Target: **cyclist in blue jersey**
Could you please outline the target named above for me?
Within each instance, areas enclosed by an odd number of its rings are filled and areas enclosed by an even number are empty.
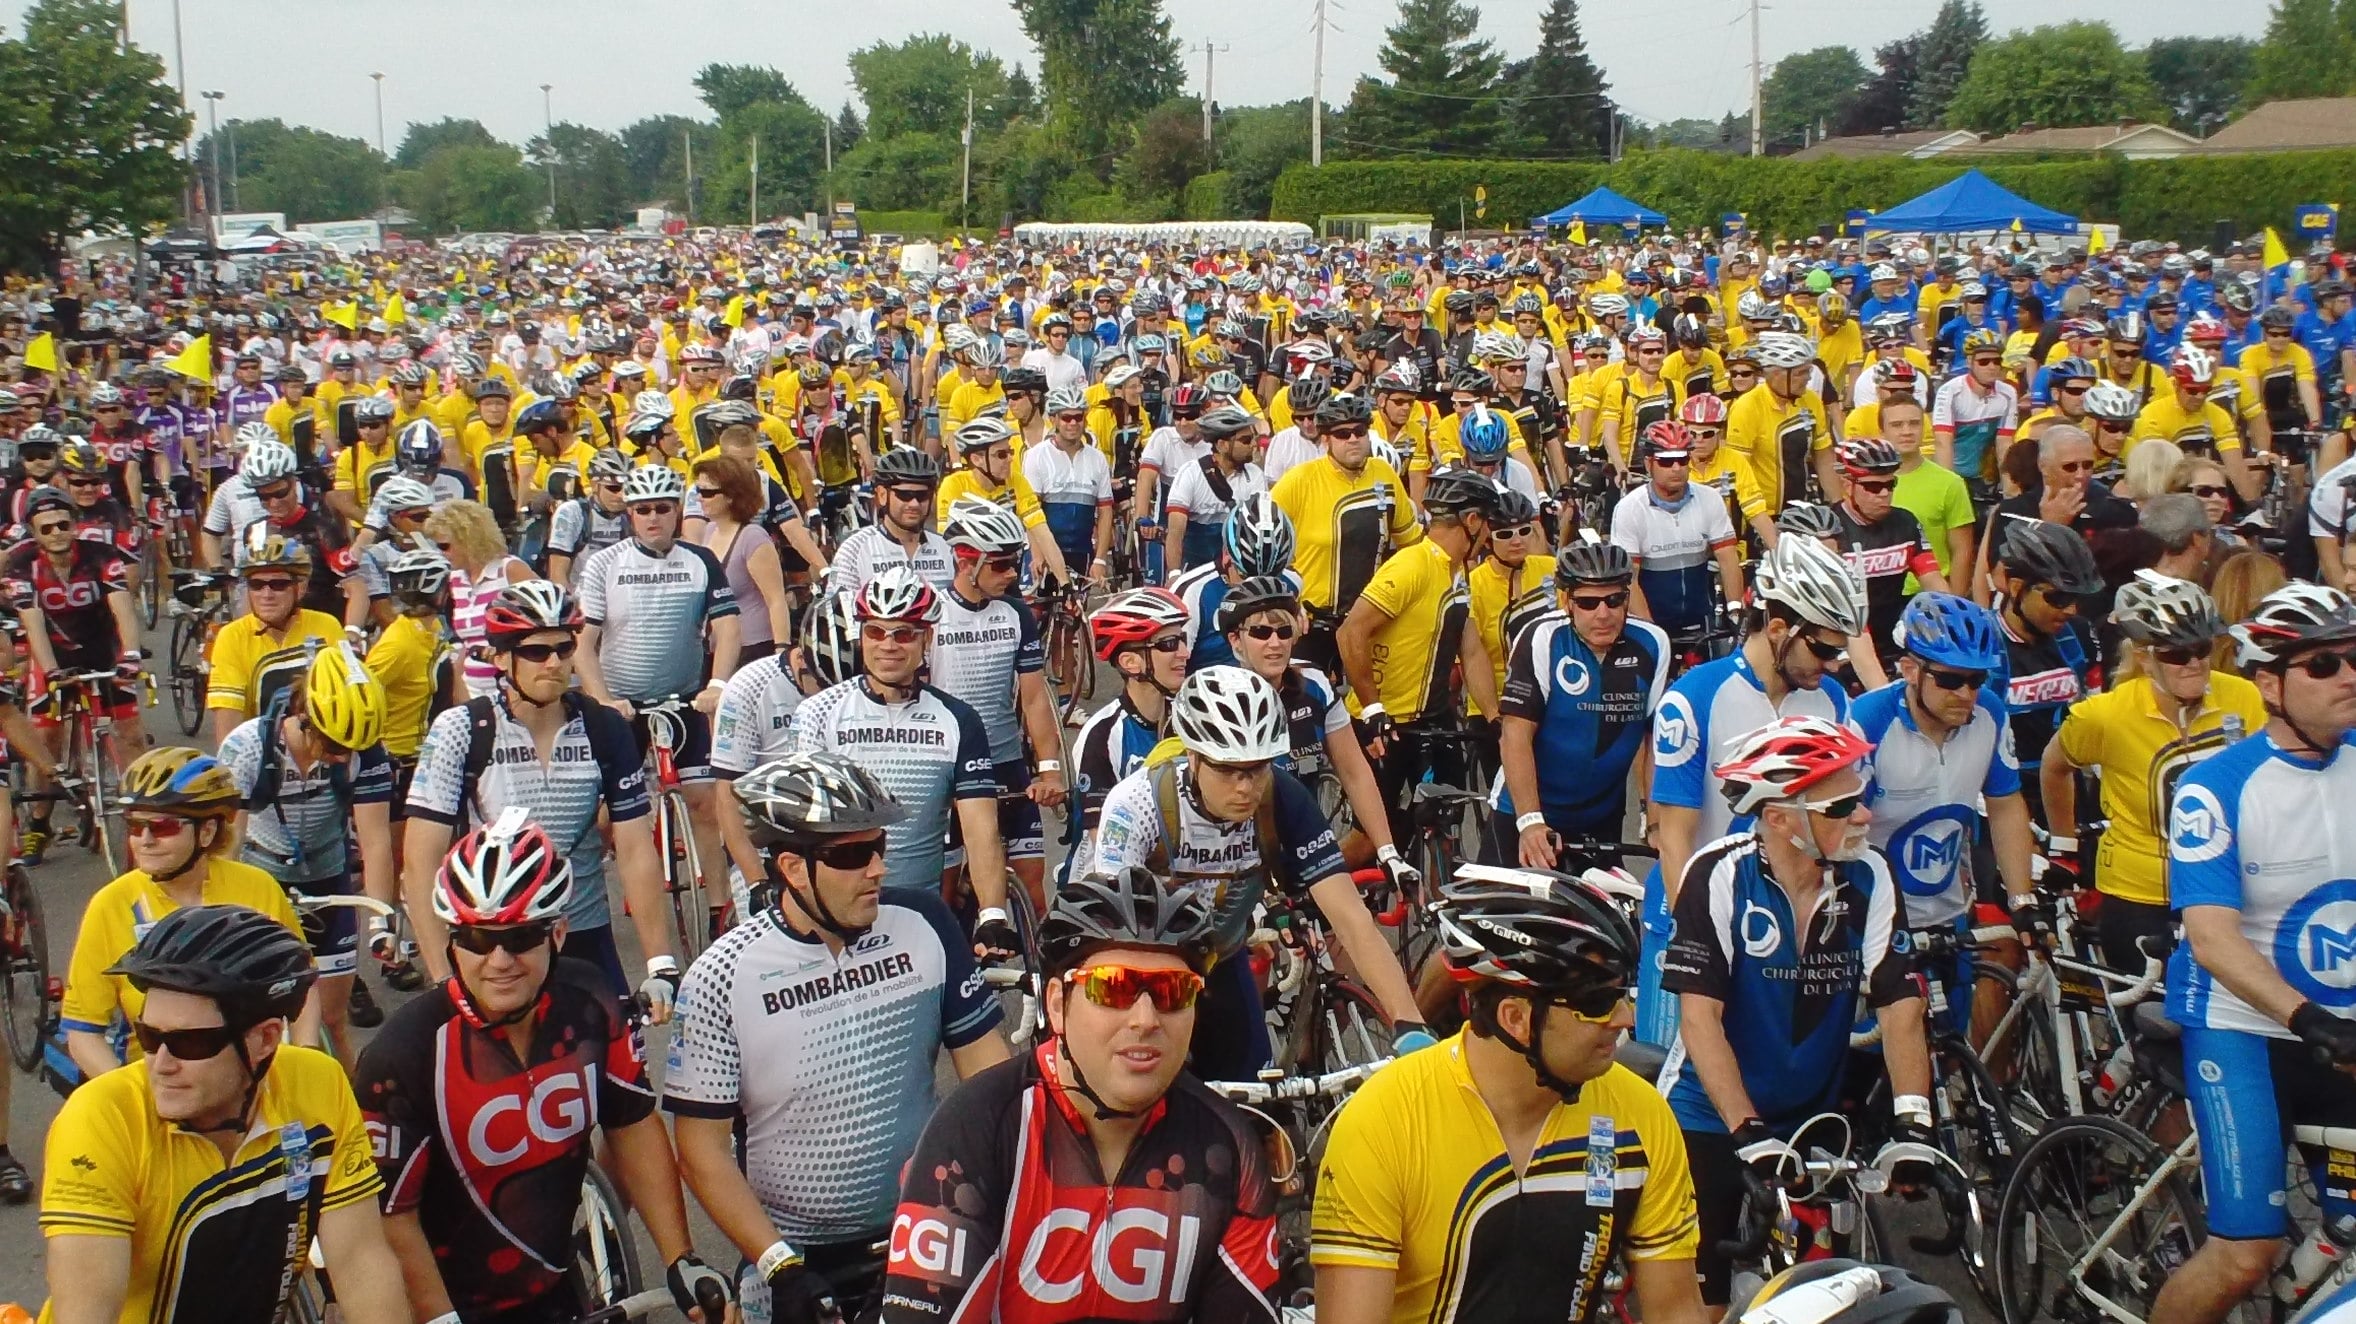
[[[1078,833],[1093,829],[1106,794],[1140,765],[1166,732],[1169,700],[1185,679],[1189,626],[1185,606],[1166,588],[1132,588],[1108,600],[1091,615],[1088,622],[1096,660],[1110,665],[1123,682],[1119,694],[1089,717],[1072,743],[1073,789],[1079,798]],[[1073,876],[1068,855],[1063,877]]]
[[[1951,367],[1965,362],[1964,340],[1975,332],[1986,330],[2002,337],[2006,328],[1992,316],[1986,287],[1976,280],[1963,283],[1956,297],[1955,305],[1960,311],[1940,328],[1937,338],[1939,351],[1935,358]]]
[[[1848,697],[1837,683],[1824,683],[1867,618],[1862,580],[1841,557],[1813,538],[1785,538],[1761,560],[1747,638],[1737,652],[1689,670],[1662,701],[1653,719],[1650,821],[1660,866],[1647,880],[1645,910],[1646,961],[1640,971],[1637,1038],[1664,1047],[1676,1036],[1677,1003],[1660,992],[1661,961],[1669,941],[1675,897],[1698,848],[1731,830],[1735,822],[1715,788],[1715,769],[1744,735],[1781,716],[1811,715],[1839,721],[1848,717]]]
[[[1638,458],[1648,482],[1622,496],[1611,518],[1611,541],[1625,551],[1634,569],[1634,614],[1675,635],[1703,629],[1713,623],[1709,579],[1715,573],[1728,611],[1738,607],[1743,597],[1739,544],[1726,501],[1714,487],[1695,488],[1690,481],[1692,442],[1684,422],[1664,419],[1647,427],[1638,442]]]
[[[1106,567],[1103,552],[1111,545],[1114,491],[1109,461],[1087,429],[1088,406],[1081,393],[1065,390],[1050,393],[1044,403],[1050,426],[1043,440],[1026,446],[1021,461],[1024,478],[1038,498],[1050,532],[1067,567],[1084,568],[1091,577],[1100,577]]]
[[[1892,1140],[1927,1143],[1931,1140],[1930,1068],[1922,999],[1911,969],[1904,903],[1884,860],[1871,846],[1865,765],[1873,747],[1853,730],[1817,717],[1783,717],[1743,736],[1714,771],[1729,811],[1754,825],[1712,843],[1695,856],[1676,904],[1676,923],[1664,983],[1683,1003],[1682,1028],[1659,1081],[1683,1131],[1695,1179],[1704,1303],[1722,1308],[1729,1300],[1731,1265],[1722,1243],[1735,1235],[1741,1203],[1793,1153],[1789,1142],[1802,1122],[1864,1092],[1850,1087],[1850,1032],[1864,1006],[1876,1012],[1892,1098]]]
[[[2168,829],[2170,903],[2180,910],[2186,940],[2169,958],[2167,1016],[2183,1027],[2184,1075],[2200,1150],[2209,1239],[2163,1284],[2150,1317],[2213,1324],[2266,1283],[2290,1229],[2285,1200],[2285,1140],[2294,1127],[2356,1127],[2356,991],[2344,953],[2356,898],[2356,838],[2337,826],[2356,793],[2356,760],[2346,748],[2356,727],[2356,608],[2337,590],[2296,582],[2264,598],[2251,621],[2233,627],[2239,663],[2254,678],[2270,720],[2263,730],[2195,764],[2175,785]],[[2322,1146],[2301,1142],[2327,1228],[2342,1227],[2356,1206]]]
[[[1222,550],[1215,562],[1194,566],[1173,579],[1169,587],[1186,608],[1190,620],[1188,671],[1211,665],[1237,665],[1219,622],[1221,605],[1229,592],[1247,579],[1280,575],[1298,587],[1300,580],[1292,565],[1295,541],[1291,518],[1265,492],[1243,496],[1229,515],[1222,536]]]
[[[1579,541],[1566,547],[1556,561],[1555,589],[1560,612],[1542,617],[1523,630],[1511,648],[1500,705],[1501,774],[1492,793],[1494,854],[1501,863],[1557,870],[1565,839],[1619,840],[1628,784],[1649,782],[1649,724],[1668,686],[1669,640],[1659,625],[1630,617],[1633,560],[1618,544]]]
[[[1896,665],[1901,678],[1856,700],[1850,718],[1875,749],[1870,762],[1870,840],[1885,856],[1904,896],[1908,922],[1915,931],[1971,927],[1974,900],[1967,863],[1979,820],[1984,814],[2014,926],[2032,938],[2050,923],[2039,904],[2031,873],[2033,831],[2002,701],[1990,683],[2006,664],[2002,628],[1993,611],[1951,593],[1923,592],[1910,602],[1895,631],[1903,646]],[[1959,948],[1949,969],[1926,971],[1942,982],[1955,1030],[1967,1028],[1974,987],[1969,950]]]

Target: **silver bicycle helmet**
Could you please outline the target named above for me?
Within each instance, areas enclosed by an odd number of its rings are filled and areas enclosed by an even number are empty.
[[[1236,666],[1208,666],[1187,677],[1171,701],[1171,729],[1190,754],[1225,764],[1267,763],[1290,753],[1290,739],[1282,704],[1275,688],[1260,675]]]
[[[1854,637],[1866,629],[1866,604],[1864,583],[1856,571],[1839,555],[1811,536],[1784,536],[1762,558],[1756,570],[1755,590],[1760,602],[1781,605],[1811,625]]]

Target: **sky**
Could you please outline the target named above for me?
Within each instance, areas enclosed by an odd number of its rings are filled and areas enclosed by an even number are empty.
[[[188,98],[204,131],[203,90],[224,91],[223,115],[251,119],[274,117],[373,142],[378,138],[372,72],[383,72],[385,147],[397,150],[406,123],[452,116],[478,118],[497,136],[520,144],[543,128],[543,82],[555,117],[611,131],[654,113],[706,114],[691,84],[696,70],[713,61],[773,65],[830,115],[852,94],[845,57],[875,42],[940,31],[1037,72],[1037,56],[1004,0],[875,0],[851,4],[777,0],[422,0],[360,5],[347,0],[129,0],[133,41],[161,56],[172,72],[176,4],[186,51]],[[1580,8],[1588,48],[1625,111],[1647,121],[1716,116],[1748,105],[1749,0],[1673,0],[1652,4],[1591,0]],[[1212,42],[1216,100],[1234,106],[1304,98],[1311,90],[1313,0],[1164,0],[1186,55],[1189,94],[1201,92],[1205,42]],[[1870,66],[1873,47],[1928,25],[1938,0],[1769,0],[1762,9],[1761,44],[1766,61],[1835,42],[1853,46]],[[1396,0],[1328,0],[1325,100],[1343,104],[1357,75],[1372,72]],[[2130,45],[2161,35],[2261,36],[2270,6],[2258,0],[2137,0]],[[2115,19],[2122,7],[2099,0],[1982,0],[1992,32],[2073,19]],[[1532,51],[1546,0],[1485,0],[1481,30],[1511,59]],[[0,0],[0,28],[14,31],[31,0]]]

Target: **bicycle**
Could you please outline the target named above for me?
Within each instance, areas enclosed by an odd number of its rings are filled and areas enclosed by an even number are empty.
[[[1270,1180],[1278,1195],[1278,1299],[1282,1301],[1305,1294],[1314,1284],[1308,1263],[1309,1224],[1314,1202],[1314,1180],[1333,1118],[1352,1090],[1393,1061],[1388,1055],[1309,1076],[1290,1076],[1279,1070],[1264,1071],[1256,1082],[1205,1082],[1205,1088],[1237,1105],[1264,1128]],[[1307,1300],[1293,1299],[1291,1305],[1306,1306]]]
[[[98,687],[124,683],[112,669],[53,674],[49,701],[57,714],[60,732],[58,769],[55,790],[19,797],[24,800],[69,800],[75,809],[74,834],[89,852],[102,857],[110,878],[123,873],[123,864],[118,804],[113,803],[119,768],[113,716],[97,703]]]
[[[1090,584],[1084,579],[1042,585],[1035,605],[1041,622],[1049,684],[1055,694],[1058,720],[1070,725],[1096,693],[1096,664],[1085,617]]]
[[[2049,1120],[2105,1112],[2120,1100],[2119,1079],[2132,1040],[2119,1014],[2151,998],[2164,976],[2164,962],[2147,949],[2145,970],[2135,975],[2109,969],[2080,955],[2083,925],[2075,895],[2054,896],[2055,938],[2051,952],[2028,948],[2022,972],[1991,962],[1975,963],[1975,982],[1997,982],[2010,1004],[1983,1040],[1978,1054],[2031,1134]],[[2107,1038],[2111,1053],[2098,1068],[2096,1056]]]
[[[209,680],[209,647],[214,634],[229,612],[228,596],[219,589],[226,577],[197,570],[173,569],[171,599],[164,609],[172,621],[167,682],[173,701],[176,722],[183,736],[194,737],[203,725]]]
[[[11,1059],[22,1072],[38,1073],[45,1045],[58,1031],[62,998],[62,978],[53,973],[41,901],[21,863],[11,862],[0,885],[0,956],[6,963],[6,979],[0,983],[0,1006]]]
[[[1243,949],[1228,959],[1256,959],[1252,953],[1267,950],[1262,986],[1266,993],[1265,1017],[1279,1068],[1311,1066],[1330,1073],[1391,1056],[1392,1023],[1370,991],[1334,963],[1327,935],[1313,917],[1271,892],[1265,904],[1267,922],[1248,936]],[[1362,888],[1385,877],[1378,868],[1352,874]]]
[[[684,743],[685,731],[680,714],[688,708],[689,697],[675,695],[638,705],[637,710],[647,723],[655,809],[654,838],[676,935],[679,939],[682,969],[701,953],[715,934],[711,931],[714,918],[704,893],[705,873],[695,841],[689,809],[675,761],[675,751]]]

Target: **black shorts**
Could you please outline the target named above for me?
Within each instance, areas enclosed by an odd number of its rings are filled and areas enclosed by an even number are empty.
[[[675,714],[680,728],[671,754],[676,772],[681,783],[710,781],[713,775],[710,767],[711,727],[708,716],[689,705],[682,705]],[[643,712],[632,715],[631,727],[641,759],[651,758],[653,746],[649,732],[649,716]],[[649,785],[650,792],[659,788]]]
[[[402,822],[408,817],[407,806],[408,794],[419,761],[416,755],[406,757],[390,756],[393,772],[393,798],[390,803],[390,816],[393,822]]]
[[[2131,901],[2104,893],[2096,917],[2096,939],[2104,964],[2119,972],[2138,973],[2145,969],[2146,957],[2138,942],[2147,936],[2157,939],[2152,945],[2164,957],[2175,945],[2176,923],[2174,912],[2168,906]]]

